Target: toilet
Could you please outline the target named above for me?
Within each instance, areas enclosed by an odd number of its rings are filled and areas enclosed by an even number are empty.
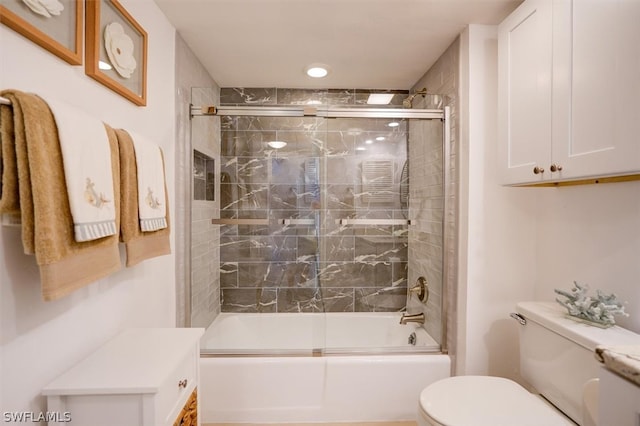
[[[565,309],[557,303],[535,302],[522,302],[517,305],[515,318],[522,322],[519,326],[520,356],[520,374],[533,388],[534,394],[515,382],[501,377],[479,376],[456,376],[436,381],[421,392],[419,400],[418,426],[502,426],[513,425],[526,426],[541,426],[570,425],[597,426],[597,381],[600,364],[594,356],[596,346],[628,345],[640,343],[640,335],[616,326],[604,329],[578,322],[567,318]]]

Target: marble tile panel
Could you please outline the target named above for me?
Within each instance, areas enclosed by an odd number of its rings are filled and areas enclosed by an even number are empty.
[[[354,312],[354,288],[320,288],[324,306],[324,312]]]
[[[281,89],[277,89],[277,101],[278,105],[302,105],[307,106],[326,105],[328,91],[325,89],[290,89],[285,88]]]
[[[338,261],[354,261],[354,238],[351,236],[325,236],[320,239],[322,249],[320,255],[322,260],[327,262]]]
[[[326,191],[326,208],[332,210],[336,209],[340,210],[351,209],[355,208],[356,188],[352,185],[330,184],[321,185],[321,191]]]
[[[272,105],[276,104],[276,88],[220,88],[220,105],[250,105],[254,106],[259,105]]]
[[[286,267],[286,263],[272,262],[244,262],[240,260],[238,263],[238,287],[242,288],[245,287],[255,288],[262,287],[279,287],[282,282]]]
[[[221,153],[223,156],[234,157],[238,156],[247,157],[267,157],[272,150],[266,143],[276,140],[278,133],[274,130],[256,130],[252,131],[238,130],[227,130],[221,132],[222,141],[221,142]]]
[[[293,157],[285,158],[280,157],[271,159],[271,175],[270,183],[273,184],[296,184],[294,185],[304,184],[304,179],[306,170],[305,165],[308,158],[302,157]],[[315,180],[319,179],[316,175]]]
[[[360,289],[356,288],[354,297],[355,301],[354,306],[354,311],[359,312],[398,312],[406,306],[407,291],[406,287],[389,287],[381,289],[362,288]]]
[[[298,313],[309,312],[324,312],[324,305],[322,295],[319,288],[279,288],[277,296],[278,312],[294,312]]]
[[[221,198],[221,210],[258,210],[267,208],[269,187],[268,184],[241,183],[239,184],[221,184],[221,194],[229,194],[224,196],[224,205]]]
[[[238,262],[220,262],[220,288],[237,288],[239,283],[238,282]]]
[[[222,312],[267,313],[272,313],[277,311],[277,289],[273,288],[244,288],[240,289],[221,289],[221,308]]]
[[[256,184],[269,184],[269,172],[270,166],[269,159],[248,157],[237,157],[237,176],[238,182]]]

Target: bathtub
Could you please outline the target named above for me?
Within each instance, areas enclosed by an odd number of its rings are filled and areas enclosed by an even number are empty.
[[[219,315],[201,338],[200,380],[200,398],[202,423],[359,422],[416,420],[419,393],[427,385],[450,375],[450,357],[439,352],[439,345],[418,324],[399,325],[399,313],[262,314],[234,314],[224,313]],[[413,332],[415,345],[408,343]]]

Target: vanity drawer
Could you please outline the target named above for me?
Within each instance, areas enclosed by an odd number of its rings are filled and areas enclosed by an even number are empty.
[[[195,388],[197,381],[197,366],[198,354],[194,348],[186,355],[164,382],[155,397],[156,417],[159,424],[163,424],[172,425]]]

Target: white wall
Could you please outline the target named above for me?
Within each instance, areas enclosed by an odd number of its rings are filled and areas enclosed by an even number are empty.
[[[493,26],[471,25],[461,36],[460,107],[461,138],[459,160],[460,185],[459,230],[458,317],[459,322],[456,365],[456,374],[486,374],[517,378],[517,330],[515,321],[508,319],[517,302],[534,299],[536,225],[534,212],[539,189],[509,188],[499,186],[497,168],[497,31]]]
[[[607,293],[615,293],[621,301],[627,302],[626,311],[631,315],[627,318],[620,316],[616,317],[617,324],[640,334],[640,181],[552,188],[545,188],[541,193],[536,209],[538,235],[536,258],[537,275],[535,293],[535,299],[552,301],[556,296],[554,289],[571,289],[574,280],[581,284],[588,284],[592,293],[598,288]]]
[[[0,411],[45,411],[44,399],[38,395],[41,388],[123,329],[130,327],[172,327],[175,321],[175,254],[146,261],[135,267],[122,270],[57,301],[43,303],[40,294],[39,274],[34,258],[23,254],[19,229],[0,228],[0,351]],[[148,106],[138,107],[85,75],[83,66],[71,66],[4,26],[0,27],[0,89],[12,88],[56,98],[81,108],[114,127],[120,127],[148,136],[162,147],[165,153],[171,217],[175,217],[175,183],[174,30],[152,0],[121,0],[123,5],[148,33]],[[175,248],[175,232],[170,242]]]

